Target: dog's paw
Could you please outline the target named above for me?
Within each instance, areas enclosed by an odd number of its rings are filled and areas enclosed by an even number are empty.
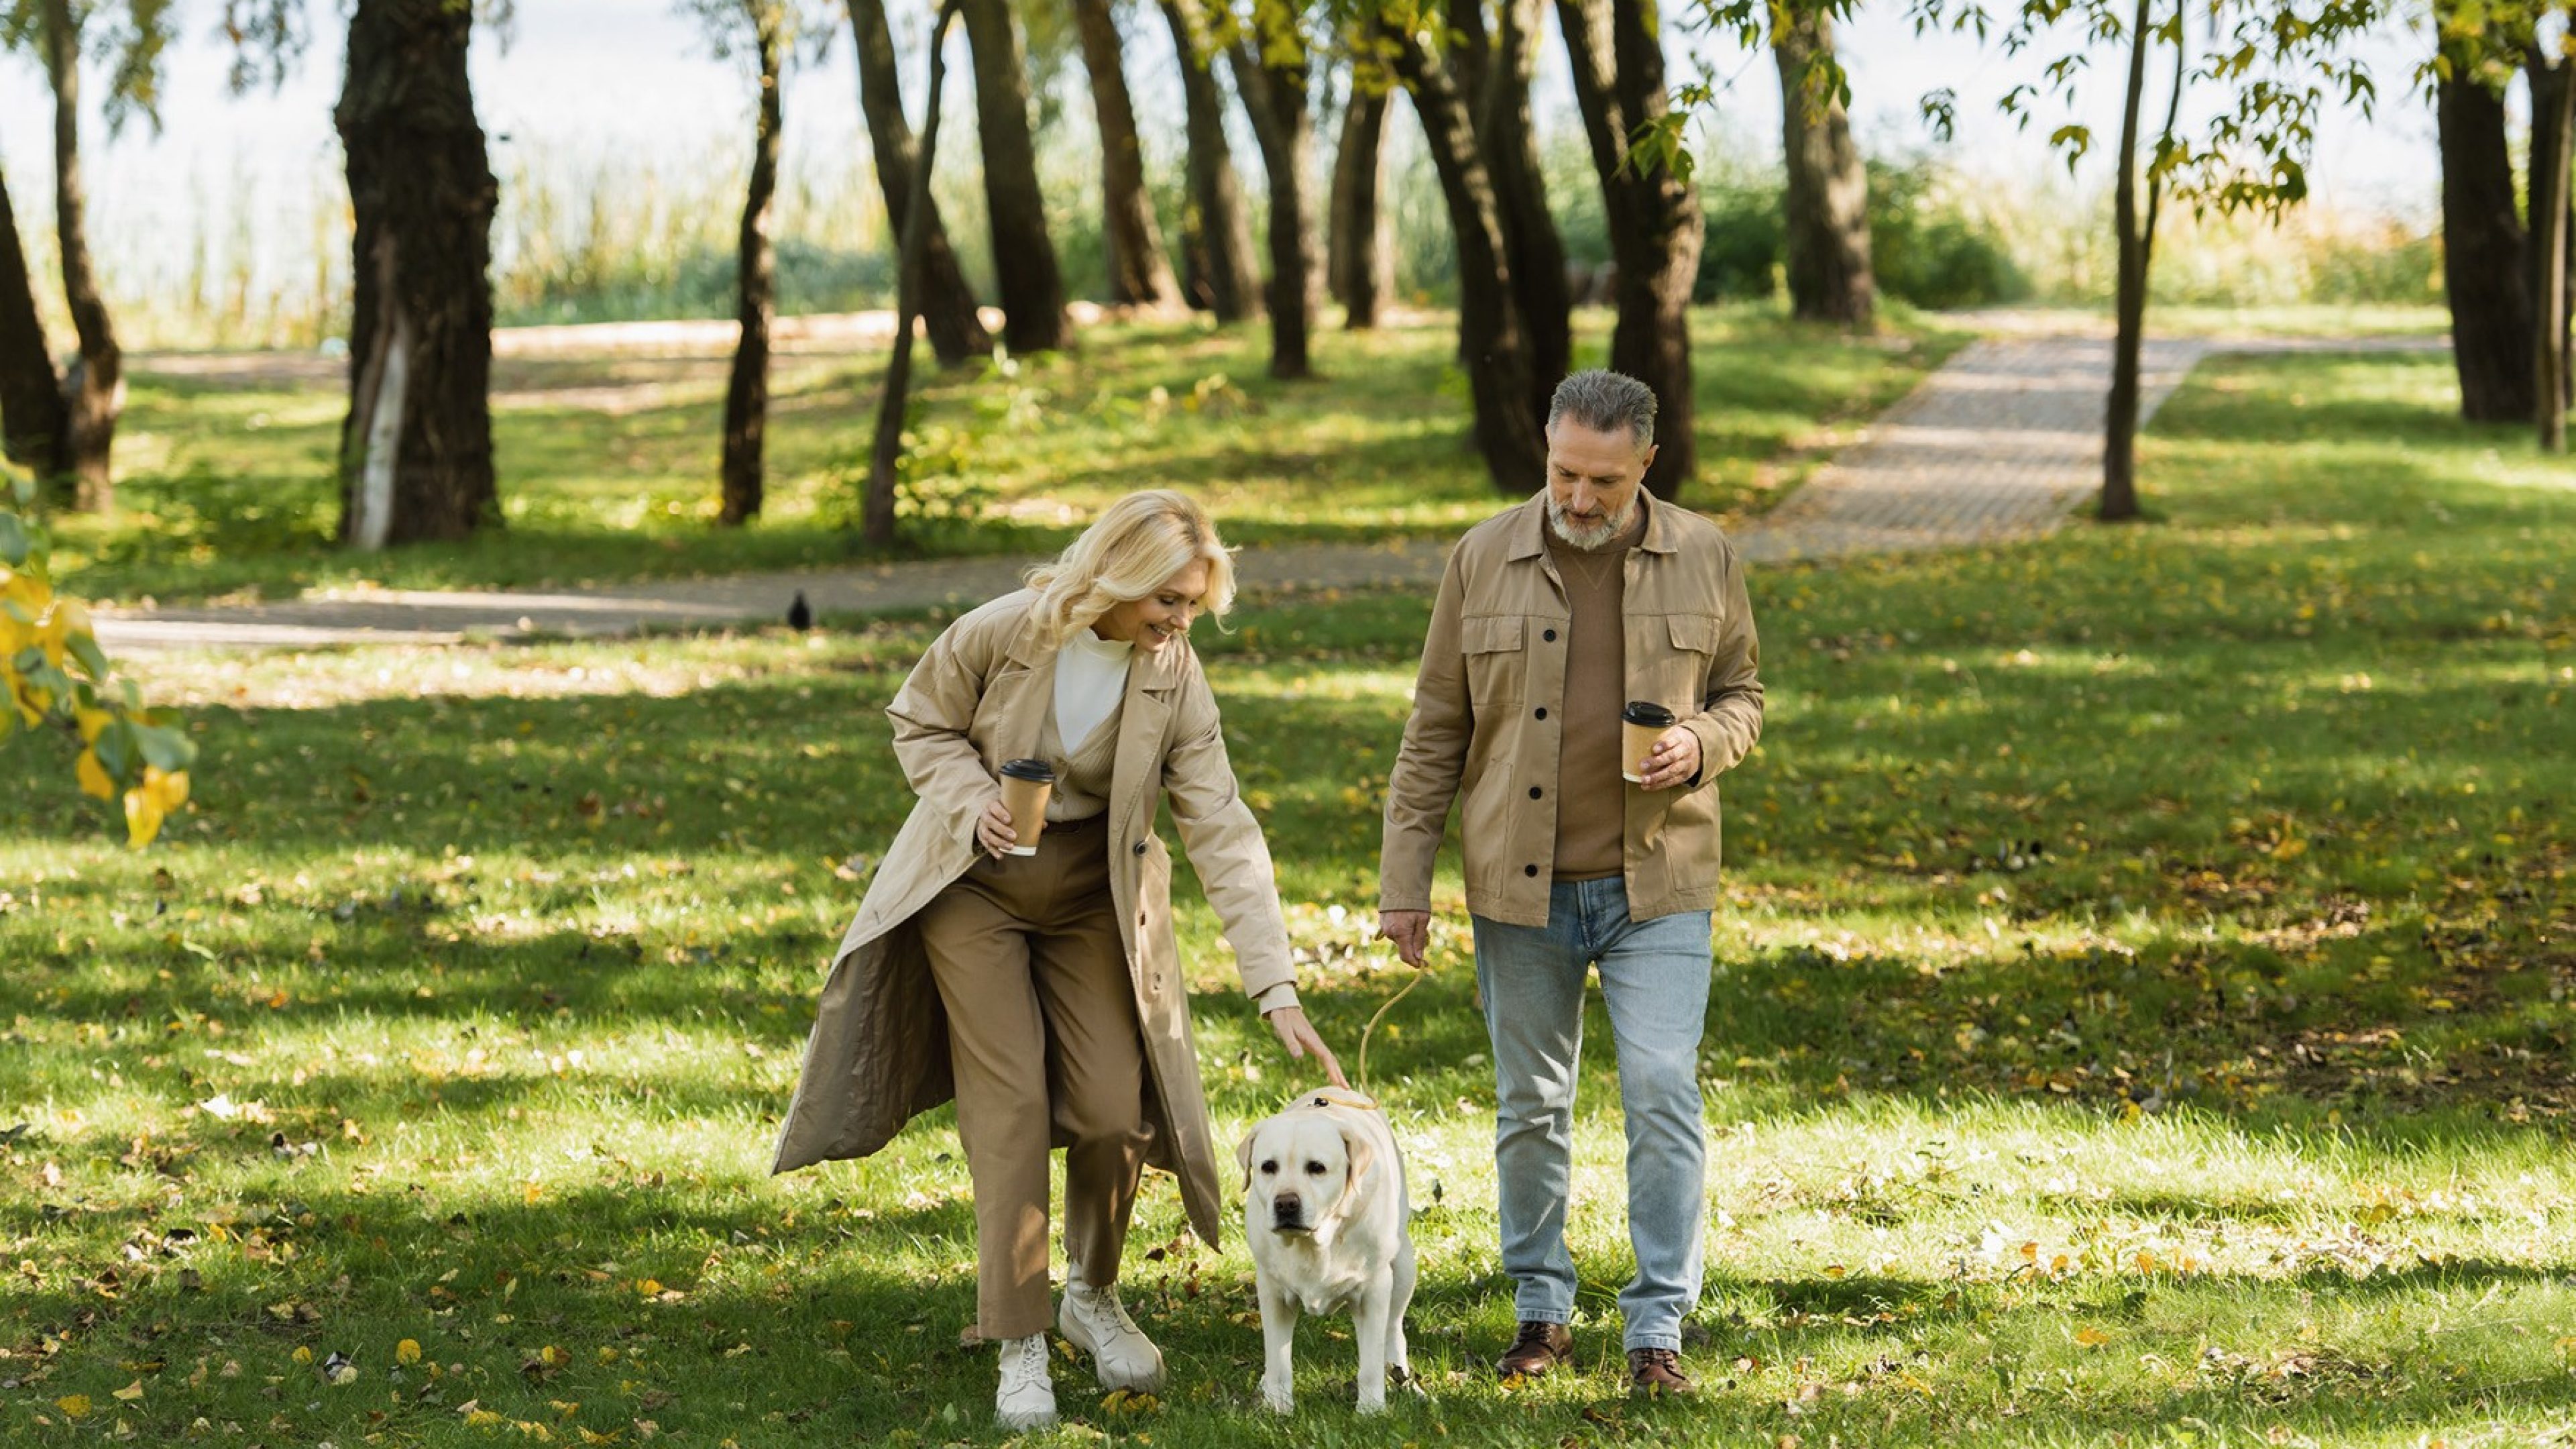
[[[1287,1383],[1273,1381],[1265,1377],[1260,1387],[1265,1406],[1274,1413],[1286,1415],[1294,1412],[1293,1388]]]
[[[1387,1405],[1383,1391],[1373,1394],[1362,1394],[1357,1401],[1357,1412],[1363,1415],[1374,1415],[1386,1412]]]

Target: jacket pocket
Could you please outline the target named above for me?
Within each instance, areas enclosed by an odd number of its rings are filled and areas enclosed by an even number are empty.
[[[1461,644],[1471,701],[1480,709],[1489,704],[1516,701],[1522,693],[1526,671],[1522,654],[1525,640],[1525,618],[1516,615],[1471,618],[1461,621]]]

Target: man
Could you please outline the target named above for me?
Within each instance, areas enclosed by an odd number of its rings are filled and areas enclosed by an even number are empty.
[[[1696,1063],[1708,999],[1720,851],[1717,777],[1752,750],[1764,713],[1754,623],[1735,550],[1713,523],[1646,496],[1640,484],[1654,457],[1655,397],[1643,383],[1616,373],[1589,370],[1564,379],[1549,407],[1547,488],[1469,532],[1448,559],[1420,663],[1415,703],[1387,789],[1379,932],[1417,967],[1427,946],[1433,866],[1453,801],[1463,795],[1462,850],[1479,985],[1496,1074],[1502,1264],[1516,1282],[1517,1337],[1496,1365],[1503,1375],[1541,1376],[1569,1360],[1576,1276],[1564,1239],[1585,977],[1597,965],[1613,1031],[1627,1134],[1628,1219],[1638,1270],[1620,1297],[1631,1388],[1640,1393],[1690,1393],[1678,1359],[1682,1321],[1701,1291],[1705,1137]],[[1640,760],[1623,760],[1624,702],[1661,705],[1675,716]]]

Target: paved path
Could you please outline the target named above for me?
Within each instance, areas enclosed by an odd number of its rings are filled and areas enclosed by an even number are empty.
[[[2111,345],[2103,336],[1983,339],[1957,354],[1878,420],[1865,440],[1838,455],[1790,498],[1734,534],[1747,558],[1769,562],[1985,543],[2045,534],[2098,488],[2100,438]],[[601,636],[778,621],[800,590],[818,614],[880,611],[984,600],[1013,587],[1027,558],[928,561],[541,592],[344,591],[273,603],[101,612],[98,633],[107,647],[303,647],[357,643],[450,643],[478,637]],[[1302,545],[1244,550],[1238,572],[1247,593],[1435,582],[1446,544],[1421,541],[1380,546]],[[2202,357],[2213,351],[2439,347],[2435,340],[2150,341],[2143,357],[2142,424]]]

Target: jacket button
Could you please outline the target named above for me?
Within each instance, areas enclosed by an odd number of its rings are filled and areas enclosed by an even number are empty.
[[[1539,720],[1545,720],[1548,716],[1548,711],[1546,707],[1541,706],[1535,710],[1535,718]]]
[[[1544,631],[1542,637],[1545,642],[1555,642],[1557,638],[1557,631],[1551,628]]]
[[[1146,853],[1146,844],[1141,839],[1133,845],[1133,854],[1141,856]]]
[[[1534,877],[1538,874],[1538,867],[1534,864],[1529,864],[1524,867],[1525,876]]]
[[[1542,798],[1542,788],[1537,786],[1532,786],[1529,790],[1529,797],[1534,800]]]

